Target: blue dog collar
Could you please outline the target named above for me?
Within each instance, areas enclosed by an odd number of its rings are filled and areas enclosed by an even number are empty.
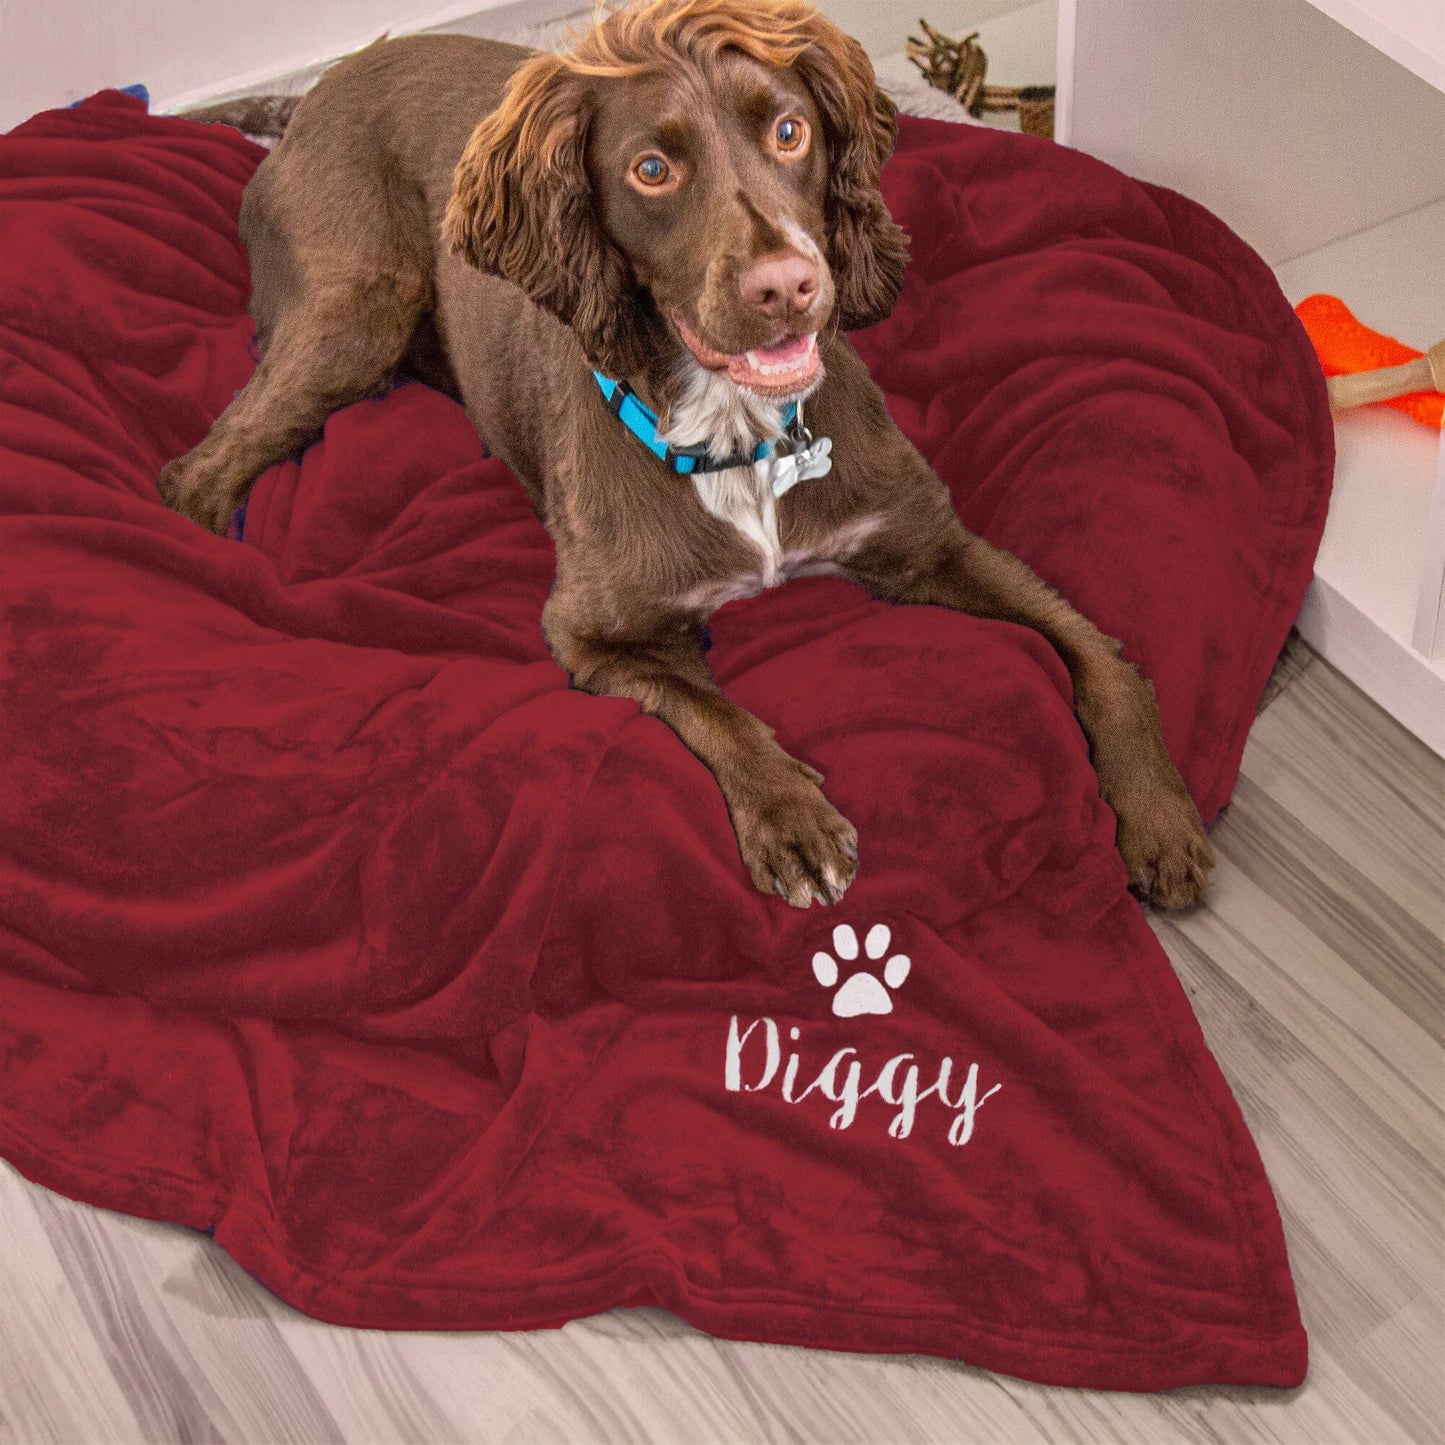
[[[658,436],[656,414],[643,404],[626,382],[613,379],[594,369],[594,376],[612,411],[634,435],[656,456],[678,473],[685,475],[726,470],[732,468],[748,466],[769,456],[782,438],[761,442],[749,453],[737,453],[722,459],[711,457],[704,448],[673,448]],[[783,413],[784,430],[793,427],[797,414],[797,404],[789,403]]]

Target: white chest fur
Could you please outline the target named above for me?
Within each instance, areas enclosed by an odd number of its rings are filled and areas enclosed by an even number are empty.
[[[699,475],[693,478],[699,500],[712,515],[729,524],[756,548],[760,558],[757,566],[699,584],[674,600],[683,610],[710,612],[730,601],[754,595],[793,578],[845,573],[845,561],[884,525],[880,514],[864,514],[806,547],[784,548],[781,542],[773,483],[774,460],[768,459],[749,467]]]
[[[771,456],[748,467],[695,474],[692,479],[699,499],[709,513],[732,526],[761,552],[757,591],[780,582],[784,558],[778,529],[777,502],[772,483],[773,460]]]
[[[758,553],[756,566],[700,584],[673,600],[688,611],[711,611],[731,600],[750,596],[794,577],[838,572],[840,560],[881,526],[881,517],[867,516],[847,525],[837,534],[804,549],[785,550],[779,534],[777,481],[786,489],[798,480],[796,473],[784,479],[776,475],[781,460],[773,455],[749,466],[691,475],[699,503],[713,516],[734,528]],[[782,430],[783,404],[761,399],[734,385],[726,376],[705,370],[688,358],[679,377],[679,394],[665,439],[675,446],[704,445],[715,454],[723,455],[752,448],[759,436],[777,436]]]

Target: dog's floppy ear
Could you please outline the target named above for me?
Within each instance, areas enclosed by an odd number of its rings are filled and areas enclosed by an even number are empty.
[[[453,192],[443,223],[443,235],[452,250],[483,271],[503,277],[572,328],[590,362],[611,375],[625,378],[642,370],[649,353],[645,332],[650,311],[625,259],[603,234],[596,219],[584,157],[593,101],[587,79],[571,73],[557,57],[543,53],[526,62],[514,75],[502,104],[476,128],[456,168]]]
[[[892,152],[897,134],[894,103],[876,85],[871,64],[861,44],[834,25],[818,16],[810,43],[795,62],[821,113],[826,134],[830,174],[826,209],[828,260],[834,276],[842,330],[862,329],[887,317],[896,302],[908,256],[908,236],[890,217],[878,186],[881,168]]]

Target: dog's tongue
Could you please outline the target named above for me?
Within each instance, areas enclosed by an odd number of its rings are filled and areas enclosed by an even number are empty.
[[[737,384],[757,388],[776,388],[806,383],[816,369],[816,334],[810,334],[800,337],[790,337],[772,346],[753,349],[727,358],[730,379]]]
[[[765,395],[782,396],[805,390],[815,379],[820,368],[816,333],[786,338],[775,344],[735,354],[724,354],[711,348],[689,328],[681,316],[674,312],[672,318],[684,342],[702,365],[714,370],[726,366],[730,378],[734,383]]]
[[[772,346],[757,349],[743,354],[749,360],[756,364],[771,366],[787,365],[791,367],[797,365],[810,351],[813,340],[811,335],[790,337]]]

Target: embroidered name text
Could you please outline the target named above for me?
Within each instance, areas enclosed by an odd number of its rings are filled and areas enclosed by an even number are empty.
[[[776,1021],[769,1017],[754,1019],[743,1028],[735,1014],[730,1021],[725,1058],[725,1088],[731,1092],[764,1092],[781,1076],[779,1091],[788,1104],[800,1104],[816,1093],[838,1105],[828,1120],[833,1129],[847,1129],[855,1122],[861,1102],[875,1095],[896,1110],[887,1129],[892,1138],[902,1140],[911,1134],[919,1105],[934,1097],[955,1114],[947,1132],[950,1144],[962,1147],[973,1137],[977,1110],[1001,1088],[999,1083],[979,1093],[979,1065],[972,1061],[959,1081],[954,1078],[954,1059],[943,1057],[929,1086],[921,1088],[922,1075],[912,1053],[897,1054],[884,1062],[866,1088],[863,1084],[864,1065],[853,1047],[841,1047],[830,1056],[805,1087],[799,1088],[801,1056],[797,1049],[788,1049],[785,1061],[781,1033]],[[788,1037],[795,1044],[800,1041],[800,1028],[791,1026]]]

